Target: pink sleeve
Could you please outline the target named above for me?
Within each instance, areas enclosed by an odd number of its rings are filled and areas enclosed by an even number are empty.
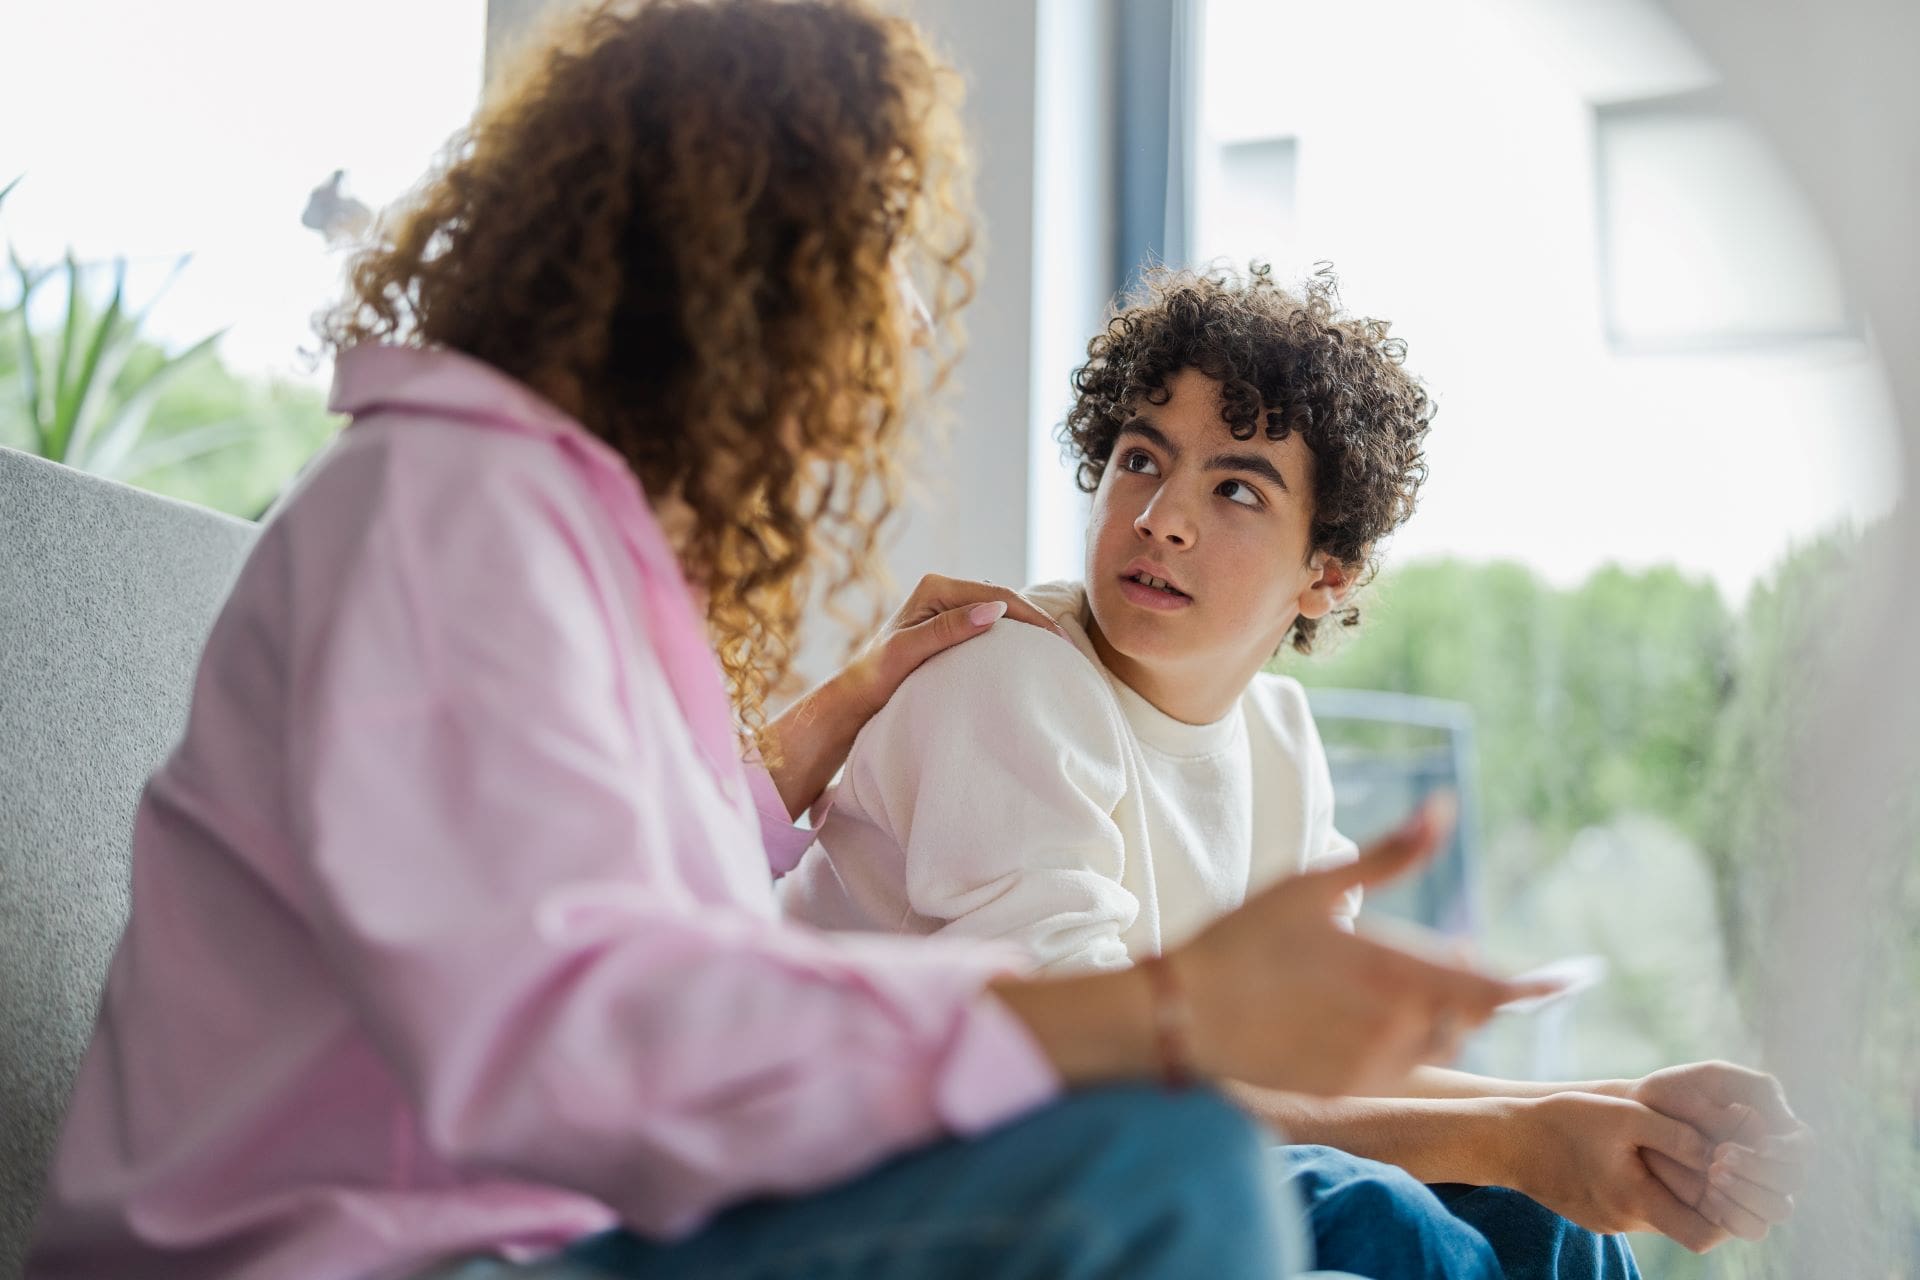
[[[971,1133],[1003,1122],[1055,1095],[1060,1082],[1020,1022],[981,988],[1010,958],[989,946],[887,937],[832,937],[779,922],[748,826],[711,808],[719,792],[669,734],[635,733],[619,699],[630,699],[642,725],[675,706],[647,655],[620,652],[582,531],[559,523],[573,493],[538,493],[552,479],[490,475],[391,507],[358,537],[337,587],[306,602],[291,667],[290,774],[305,914],[347,996],[412,1099],[425,1140],[461,1168],[571,1188],[600,1198],[643,1234],[682,1234],[728,1203],[758,1193],[821,1189],[945,1132]]]
[[[759,822],[767,861],[776,880],[793,869],[816,838],[821,823],[832,806],[831,789],[818,800],[810,812],[808,826],[802,827],[789,815],[786,805],[766,768],[757,762],[748,761],[746,771]]]

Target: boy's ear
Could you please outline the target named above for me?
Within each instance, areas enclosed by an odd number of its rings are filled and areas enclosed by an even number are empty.
[[[1310,556],[1307,567],[1313,578],[1302,592],[1298,600],[1300,615],[1312,619],[1324,617],[1342,604],[1353,588],[1354,576],[1349,567],[1338,558],[1324,551],[1316,551]]]

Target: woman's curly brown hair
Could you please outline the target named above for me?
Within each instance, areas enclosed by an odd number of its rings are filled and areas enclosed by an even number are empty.
[[[352,267],[347,299],[318,325],[333,354],[361,341],[391,341],[455,348],[531,385],[624,455],[651,499],[684,501],[694,518],[677,548],[690,583],[707,597],[707,622],[741,722],[752,735],[764,725],[766,696],[790,673],[802,607],[819,569],[836,588],[876,581],[880,534],[903,489],[902,426],[916,402],[951,370],[960,336],[950,317],[971,295],[972,228],[957,78],[910,23],[852,0],[608,0],[546,33]],[[897,269],[921,279],[935,319],[932,350],[912,353]]]
[[[1405,343],[1388,335],[1388,322],[1347,316],[1340,308],[1335,277],[1323,266],[1296,296],[1272,281],[1270,267],[1255,263],[1245,275],[1218,269],[1202,273],[1157,268],[1146,275],[1140,292],[1089,344],[1087,362],[1072,375],[1077,400],[1059,433],[1085,492],[1097,490],[1120,430],[1138,403],[1165,404],[1169,378],[1190,366],[1221,384],[1222,419],[1236,440],[1250,440],[1258,429],[1275,441],[1299,431],[1315,457],[1310,551],[1324,551],[1347,566],[1358,581],[1371,575],[1379,542],[1409,517],[1427,472],[1422,445],[1436,407],[1404,367]],[[1318,620],[1300,616],[1289,634],[1297,652],[1311,653]],[[1360,609],[1352,604],[1337,613],[1344,626],[1357,625]]]

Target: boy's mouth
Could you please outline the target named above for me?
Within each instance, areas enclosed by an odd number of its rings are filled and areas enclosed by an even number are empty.
[[[1126,575],[1125,579],[1180,598],[1191,598],[1163,580],[1143,573]]]
[[[1145,600],[1163,599],[1168,603],[1191,601],[1191,596],[1175,584],[1166,576],[1163,568],[1142,558],[1128,565],[1120,576],[1123,583],[1130,584],[1140,592]]]

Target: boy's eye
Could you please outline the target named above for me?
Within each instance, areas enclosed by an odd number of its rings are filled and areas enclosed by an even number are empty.
[[[1234,502],[1253,507],[1261,505],[1257,492],[1243,482],[1229,479],[1216,488],[1216,492]]]
[[[1140,450],[1129,450],[1121,456],[1121,469],[1135,474],[1158,475],[1157,467],[1150,455]]]

